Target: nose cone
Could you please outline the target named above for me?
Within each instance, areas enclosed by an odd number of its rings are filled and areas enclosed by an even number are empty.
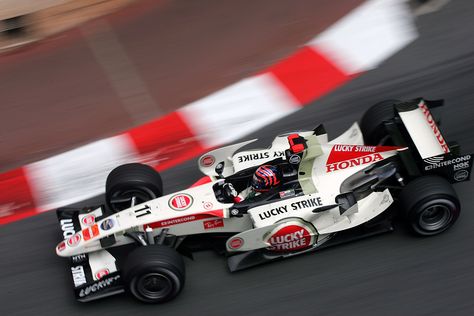
[[[69,257],[77,254],[81,252],[80,246],[82,238],[81,233],[79,232],[64,240],[59,243],[56,248],[56,252],[58,256],[65,257]]]
[[[57,246],[56,248],[56,252],[58,256],[64,256],[64,254],[63,254],[66,248],[66,243],[65,241],[61,241]]]

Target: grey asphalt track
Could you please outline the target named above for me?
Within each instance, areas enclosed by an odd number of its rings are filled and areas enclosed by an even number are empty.
[[[66,263],[55,255],[54,248],[60,237],[54,213],[47,213],[2,227],[0,231],[0,315],[151,315],[297,315],[301,314],[318,315],[474,315],[474,211],[473,182],[457,185],[456,189],[464,207],[462,215],[454,228],[439,236],[428,238],[415,238],[400,227],[393,233],[380,236],[232,274],[227,271],[224,259],[211,252],[197,253],[194,262],[187,260],[187,282],[184,290],[175,301],[160,306],[146,306],[123,295],[85,304],[75,302]],[[474,42],[472,38],[474,4],[469,1],[453,1],[439,12],[419,17],[417,23],[421,38],[378,68],[356,79],[344,87],[314,104],[250,136],[261,136],[262,143],[268,143],[272,135],[286,130],[312,128],[323,121],[330,135],[337,136],[370,105],[382,99],[418,97],[444,98],[448,101],[443,111],[442,128],[447,139],[459,141],[464,153],[474,153]],[[166,193],[184,187],[200,176],[193,161],[163,174]]]

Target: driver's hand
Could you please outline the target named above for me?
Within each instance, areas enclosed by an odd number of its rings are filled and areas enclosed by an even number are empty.
[[[238,192],[235,190],[234,186],[230,183],[225,183],[223,186],[224,191],[227,197],[231,198],[232,199],[238,196]]]

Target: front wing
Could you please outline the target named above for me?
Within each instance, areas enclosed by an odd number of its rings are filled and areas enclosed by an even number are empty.
[[[124,292],[124,288],[120,271],[117,269],[115,257],[105,250],[100,250],[87,254],[81,254],[73,256],[69,258],[69,266],[76,298],[79,301],[84,302],[93,300]],[[73,235],[77,232],[95,223],[95,220],[103,216],[103,207],[98,207],[79,210],[71,208],[61,208],[57,210],[57,216],[64,239]]]

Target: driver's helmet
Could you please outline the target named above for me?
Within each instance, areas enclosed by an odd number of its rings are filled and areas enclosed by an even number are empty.
[[[262,165],[256,170],[252,178],[251,185],[255,192],[265,192],[269,190],[274,187],[278,186],[280,184],[282,175],[280,170],[278,167],[271,165]]]

